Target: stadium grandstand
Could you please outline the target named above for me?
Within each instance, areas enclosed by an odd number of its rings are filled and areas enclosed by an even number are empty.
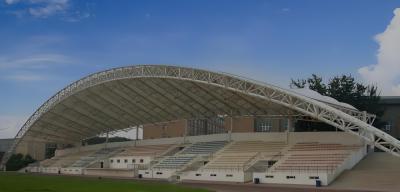
[[[29,153],[40,161],[27,166],[23,171],[53,174],[108,176],[162,179],[172,181],[237,182],[272,183],[279,184],[328,185],[345,171],[351,169],[375,148],[400,158],[400,141],[372,125],[375,115],[360,111],[350,105],[305,89],[287,89],[230,74],[183,67],[156,65],[139,65],[111,69],[90,75],[70,84],[46,101],[27,121],[18,132],[11,146],[2,159],[2,167],[13,153]],[[128,129],[136,130],[135,138],[129,141],[119,142],[107,142],[109,134]],[[322,122],[332,129],[322,128],[304,132],[299,122]],[[95,137],[101,135],[107,135],[106,143],[90,145],[83,145],[85,139]],[[46,146],[56,146],[54,156],[46,157],[45,152]]]

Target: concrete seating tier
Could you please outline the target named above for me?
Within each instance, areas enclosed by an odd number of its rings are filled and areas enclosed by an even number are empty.
[[[224,150],[225,153],[233,153],[252,152],[266,152],[264,153],[273,152],[278,152],[282,150],[287,145],[283,142],[274,142],[254,141],[237,141]]]
[[[207,170],[208,169],[243,169],[246,162],[248,162],[251,158],[255,156],[257,154],[254,152],[250,153],[242,153],[232,154],[226,153],[218,155],[215,159],[208,163],[203,169]]]
[[[92,163],[93,162],[97,160],[103,159],[107,157],[114,152],[118,148],[103,148],[87,156],[84,156],[80,157],[80,159],[74,162],[70,167],[86,167]]]
[[[259,153],[268,153],[275,154],[281,152],[286,145],[284,142],[276,142],[254,141],[237,141],[228,146],[220,152],[216,154],[216,157],[207,164],[203,169],[207,170],[214,169],[234,169],[245,170],[252,159]]]
[[[78,160],[82,157],[87,156],[95,151],[82,151],[84,152],[79,152],[61,156],[57,156],[50,159],[45,160],[41,162],[40,161],[40,166],[43,167],[68,167]]]
[[[184,149],[182,151],[180,154],[195,154],[193,155],[202,154],[208,154],[213,153],[224,147],[227,142],[225,141],[215,141],[211,142],[201,142],[195,143]]]
[[[139,146],[126,148],[122,149],[122,152],[115,155],[116,156],[156,156],[160,155],[166,151],[171,147],[174,145],[149,145],[147,146]]]
[[[287,155],[274,169],[274,171],[295,171],[306,172],[310,171],[327,172],[331,172],[337,169],[351,154],[355,150],[360,149],[360,146],[351,145],[335,144],[324,144],[316,142],[311,142],[309,143],[298,143],[292,146],[288,151]]]
[[[48,167],[54,164],[59,160],[60,160],[60,157],[53,157],[50,159],[46,159],[40,162],[40,166],[44,167]]]
[[[356,150],[360,148],[360,146],[356,145],[352,145],[334,144],[329,144],[313,142],[308,142],[310,143],[298,143],[293,146],[289,151],[318,151],[337,150]]]
[[[160,162],[153,167],[155,169],[179,169],[183,167],[195,158],[195,156],[168,156],[160,161]]]

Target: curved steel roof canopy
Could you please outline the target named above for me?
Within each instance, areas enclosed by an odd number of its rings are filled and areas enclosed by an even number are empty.
[[[228,74],[183,67],[156,65],[139,65],[112,69],[90,75],[75,82],[60,91],[43,104],[25,123],[16,136],[15,142],[7,154],[11,154],[19,143],[23,140],[69,143],[78,142],[83,139],[109,131],[120,130],[132,126],[180,119],[210,117],[223,114],[236,115],[261,115],[275,113],[291,115],[296,114],[306,115],[360,137],[369,143],[396,156],[400,156],[400,142],[394,138],[371,125],[375,116],[349,108],[317,100],[286,89]]]

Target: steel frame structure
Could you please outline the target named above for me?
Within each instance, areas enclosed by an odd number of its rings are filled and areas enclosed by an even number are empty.
[[[191,107],[178,102],[171,96],[161,97],[166,101],[172,102],[176,106],[164,106],[154,98],[150,97],[145,101],[159,107],[159,116],[143,116],[150,112],[143,108],[147,106],[137,102],[133,102],[129,105],[134,105],[143,110],[130,117],[140,120],[135,121],[136,125],[147,123],[155,123],[161,120],[173,120],[179,118],[185,118],[208,117],[230,111],[221,105],[230,106],[235,113],[230,115],[244,115],[234,110],[244,106],[250,107],[256,111],[264,110],[249,101],[254,100],[260,101],[267,105],[271,103],[281,106],[326,123],[363,139],[369,144],[394,155],[400,157],[400,142],[386,133],[372,126],[375,116],[352,109],[316,100],[276,86],[226,73],[220,73],[197,69],[173,66],[157,65],[138,65],[111,69],[93,74],[74,82],[55,94],[33,113],[18,132],[11,147],[4,156],[1,163],[4,164],[33,125],[41,120],[42,116],[58,105],[65,106],[62,102],[68,98],[74,98],[75,94],[82,92],[92,87],[114,81],[127,79],[140,81],[144,79],[178,80],[192,83],[204,90],[209,86],[222,91],[226,90],[234,96],[245,98],[241,105],[220,100],[222,104],[206,106],[199,102],[204,99],[189,92],[185,93],[176,83],[166,81],[166,85],[170,86],[182,95],[190,99]],[[118,91],[136,93],[145,99],[147,93],[139,88],[143,84],[147,84],[158,95],[164,94],[163,89],[151,81],[133,86],[125,83],[114,85],[119,87]],[[108,102],[109,107],[100,111],[88,111],[92,113],[97,112],[112,116],[123,115],[121,119],[116,119],[111,123],[118,124],[130,123],[123,121],[130,115],[117,113],[110,102],[103,98],[104,102]],[[78,118],[87,118],[91,123],[83,125],[73,122],[65,131],[77,126],[98,126],[102,128],[93,130],[100,134],[106,131],[94,117],[82,115]],[[170,108],[181,108],[187,113],[177,114]],[[203,110],[196,111],[197,115],[191,110],[194,105],[198,106]],[[51,137],[54,132],[47,130],[46,134]],[[126,100],[121,94],[116,93],[115,96]],[[58,119],[67,121],[68,117],[61,117]],[[217,100],[218,94],[212,95]],[[69,110],[76,110],[70,106]],[[110,84],[104,87],[109,88]],[[77,110],[76,113],[83,113]],[[61,140],[68,140],[67,137]],[[88,92],[88,96],[93,93]]]

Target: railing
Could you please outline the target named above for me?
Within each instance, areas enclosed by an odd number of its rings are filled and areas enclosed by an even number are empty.
[[[199,156],[197,156],[183,166],[180,170],[184,170],[189,168],[195,163],[198,161],[199,161],[203,158],[200,154]]]
[[[261,152],[257,152],[253,157],[249,159],[245,162],[243,164],[243,171],[244,171],[251,167],[255,162],[256,161],[261,158],[262,154]]]

